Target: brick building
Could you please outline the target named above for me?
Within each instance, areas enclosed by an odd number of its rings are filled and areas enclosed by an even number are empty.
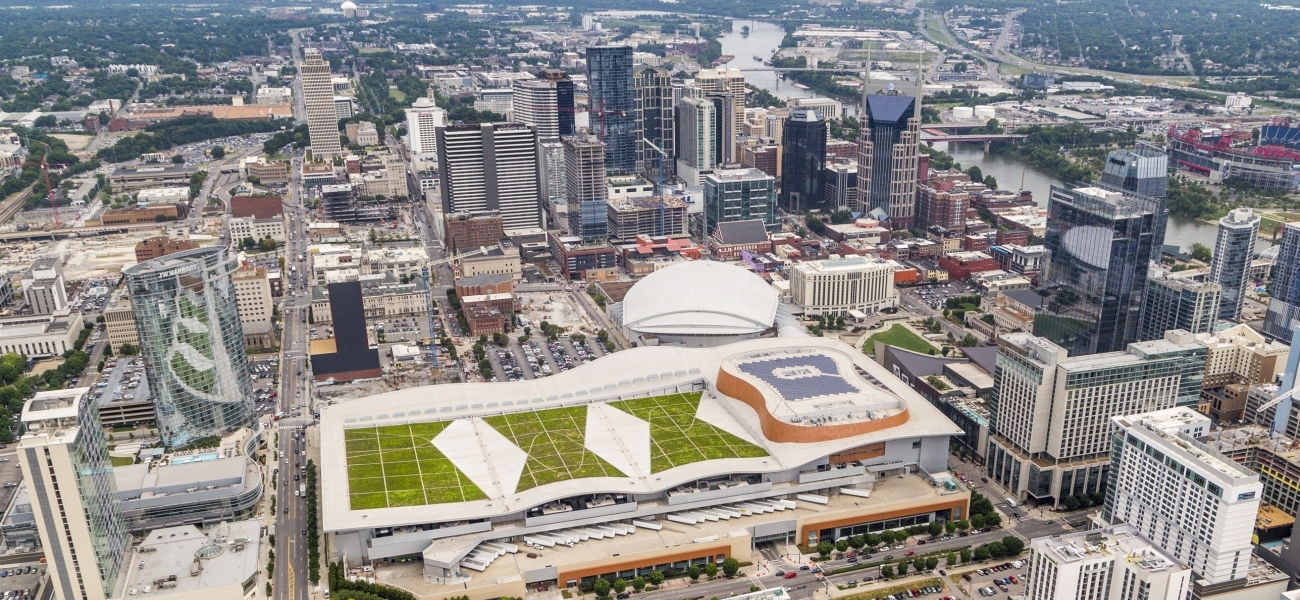
[[[498,215],[488,214],[475,214],[463,212],[447,215],[445,219],[446,241],[448,250],[453,253],[486,246],[495,246],[504,235],[502,218]]]
[[[197,248],[198,244],[190,241],[173,239],[166,236],[155,236],[137,243],[135,247],[135,256],[138,263],[189,249]]]

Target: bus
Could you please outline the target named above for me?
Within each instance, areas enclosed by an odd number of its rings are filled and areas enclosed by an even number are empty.
[[[1010,498],[1006,498],[1006,505],[1011,508],[1015,508],[1017,506],[1017,502],[1014,499]]]

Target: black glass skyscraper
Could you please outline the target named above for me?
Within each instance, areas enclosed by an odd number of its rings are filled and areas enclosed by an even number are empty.
[[[1040,293],[1045,293],[1046,307],[1035,315],[1034,335],[1046,338],[1065,348],[1074,356],[1124,350],[1128,344],[1138,340],[1143,294],[1147,284],[1149,259],[1154,238],[1154,206],[1150,198],[1092,187],[1069,189],[1053,186],[1050,193],[1045,244],[1049,256],[1046,268],[1041,276]]]
[[[780,198],[780,205],[786,212],[801,212],[821,208],[823,172],[825,163],[827,136],[826,123],[814,109],[803,108],[794,110],[784,123],[783,138],[783,162]]]
[[[1153,239],[1151,260],[1160,262],[1168,219],[1167,192],[1168,158],[1164,152],[1147,147],[1119,150],[1109,153],[1100,181],[1101,187],[1108,189],[1128,192],[1150,198],[1154,201],[1154,212]]]
[[[633,49],[629,46],[594,46],[587,49],[588,82],[591,129],[605,145],[606,170],[609,175],[631,174],[635,172],[636,161],[635,94],[633,78]]]

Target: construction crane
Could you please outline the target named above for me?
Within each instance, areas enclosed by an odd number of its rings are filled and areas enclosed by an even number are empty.
[[[41,166],[47,190],[47,197],[53,212],[54,229],[59,229],[61,225],[57,209],[56,192],[50,185],[49,172],[49,166],[66,167],[66,164],[58,163],[51,164],[47,162],[48,150],[48,145],[46,153],[42,155]]]
[[[655,188],[655,192],[658,202],[658,222],[657,235],[665,235],[663,187],[664,173],[664,161],[668,159],[666,152],[648,139],[643,138],[639,141],[653,149],[659,154],[659,160],[658,177]]]

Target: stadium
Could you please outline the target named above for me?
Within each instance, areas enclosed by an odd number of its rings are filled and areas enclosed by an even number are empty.
[[[611,308],[611,314],[620,322],[626,337],[640,345],[680,345],[690,347],[716,346],[759,337],[807,337],[797,319],[780,307],[775,290],[763,279],[747,269],[733,264],[714,261],[689,261],[656,271],[632,286],[621,303]]]
[[[946,472],[949,438],[962,432],[904,383],[848,345],[824,338],[762,338],[709,349],[668,346],[634,348],[541,380],[430,386],[402,390],[327,407],[321,413],[323,527],[333,535],[330,558],[354,566],[416,559],[420,566],[420,596],[519,597],[542,586],[574,587],[599,576],[685,567],[734,556],[747,561],[757,545],[774,542],[807,545],[861,533],[967,517],[970,493]]]

